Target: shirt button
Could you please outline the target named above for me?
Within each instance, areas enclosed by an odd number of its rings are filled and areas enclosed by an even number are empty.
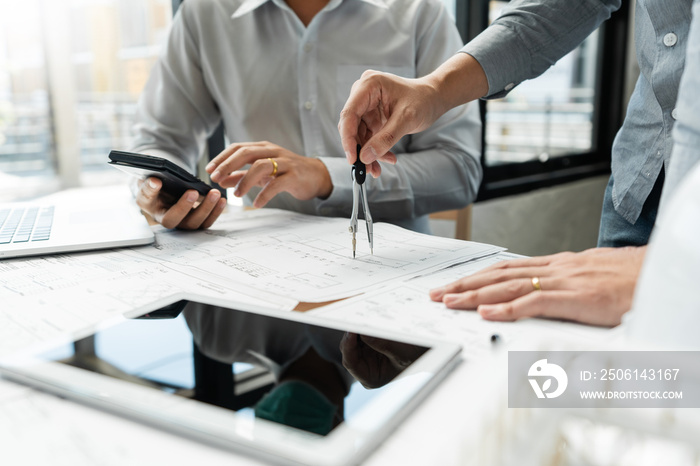
[[[304,105],[304,108],[307,110],[311,110],[313,107],[313,103],[310,101],[306,101]]]
[[[678,116],[678,113],[676,108],[674,108],[671,113],[671,117],[675,120],[677,120]]]
[[[664,44],[668,47],[672,47],[673,46],[677,43],[678,39],[677,35],[673,33],[669,33],[664,36],[663,40]]]
[[[509,91],[513,89],[515,87],[514,83],[508,83],[504,88],[505,91]]]
[[[303,48],[304,51],[308,53],[309,52],[312,50],[313,46],[312,44],[308,43],[306,43]]]

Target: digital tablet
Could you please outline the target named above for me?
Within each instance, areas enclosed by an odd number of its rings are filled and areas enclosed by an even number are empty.
[[[112,150],[109,155],[111,165],[130,174],[143,178],[152,176],[162,180],[162,191],[178,199],[189,189],[194,189],[204,196],[213,188],[176,164],[164,158],[128,152]]]
[[[8,378],[168,430],[184,436],[277,463],[307,465],[343,465],[360,463],[400,423],[459,360],[459,345],[376,332],[359,331],[351,325],[328,322],[300,312],[248,312],[209,305],[200,301],[180,301],[133,318],[120,318],[72,341],[55,342],[0,360],[0,372]]]

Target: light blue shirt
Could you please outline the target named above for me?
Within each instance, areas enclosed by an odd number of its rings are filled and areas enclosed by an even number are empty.
[[[140,100],[135,151],[171,158],[193,171],[208,137],[222,117],[229,142],[269,141],[301,155],[318,158],[327,166],[334,188],[328,199],[298,200],[283,192],[267,205],[315,215],[350,217],[352,202],[352,182],[337,128],[339,115],[354,83],[366,69],[388,71],[408,78],[428,74],[463,46],[453,20],[439,0],[331,0],[306,27],[283,0],[186,0],[175,18],[163,55],[156,64]],[[368,178],[368,197],[374,221],[388,221],[420,231],[427,231],[427,213],[463,207],[475,199],[480,180],[481,125],[476,102],[450,111],[424,132],[404,137],[394,148],[399,160],[395,166],[383,164],[381,178]]]
[[[667,187],[664,191],[661,203],[663,209],[680,183],[693,168],[700,159],[700,0],[695,0],[693,4],[693,16],[687,50],[687,61],[680,86],[678,103],[677,107],[678,121],[674,128],[674,147],[666,181]]]
[[[652,236],[635,292],[633,307],[625,320],[628,336],[634,339],[652,343],[665,349],[700,350],[697,330],[700,325],[700,287],[700,243],[697,238],[700,227],[700,166],[697,162],[700,158],[700,49],[700,0],[695,0],[685,68],[680,86],[678,105],[678,120],[674,129],[674,148],[667,178],[667,185],[657,223]]]
[[[677,113],[675,109],[688,39],[692,0],[637,0],[635,19],[635,39],[640,75],[630,101],[624,123],[617,135],[612,149],[613,203],[617,212],[633,224],[636,220],[664,164],[668,164],[672,150],[672,130]],[[490,27],[461,50],[476,58],[485,70],[489,84],[489,98],[500,98],[522,81],[536,77],[579,44],[620,6],[621,0],[517,0],[511,2],[500,18]]]

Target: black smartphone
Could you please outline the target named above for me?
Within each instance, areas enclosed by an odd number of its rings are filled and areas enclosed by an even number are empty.
[[[162,180],[162,191],[178,199],[189,189],[194,189],[204,196],[213,188],[198,178],[169,160],[159,157],[121,151],[112,150],[109,155],[109,164],[130,174],[142,177],[147,177],[152,176]]]

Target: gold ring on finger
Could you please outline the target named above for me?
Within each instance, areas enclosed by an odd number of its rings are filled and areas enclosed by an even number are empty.
[[[271,158],[268,158],[268,160],[272,163],[273,167],[273,169],[270,175],[268,176],[273,177],[274,177],[277,175],[278,171],[278,164],[275,159]]]
[[[540,291],[542,290],[540,281],[539,277],[532,277],[531,279],[531,283],[534,291]]]

